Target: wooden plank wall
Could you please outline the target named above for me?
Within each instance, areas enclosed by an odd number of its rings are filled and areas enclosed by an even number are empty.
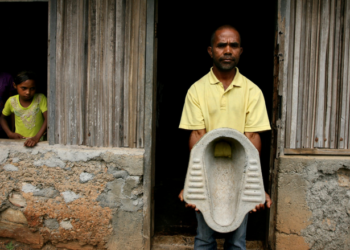
[[[146,24],[146,0],[78,0],[74,1],[64,0],[57,0],[56,80],[56,93],[54,137],[54,143],[59,144],[86,145],[90,146],[143,148],[144,144],[145,56]]]
[[[287,61],[286,94],[286,113],[285,148],[311,148],[350,149],[350,128],[349,124],[350,110],[350,0],[297,0],[290,2],[289,8],[290,12],[290,18],[287,37],[288,41],[287,45],[288,57],[283,58]]]

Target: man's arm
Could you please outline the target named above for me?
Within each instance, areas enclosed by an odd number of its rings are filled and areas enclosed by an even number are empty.
[[[194,145],[205,135],[206,131],[205,129],[200,129],[202,130],[193,130],[191,133],[189,141],[189,150],[191,151]],[[195,209],[195,211],[199,211],[198,210],[194,204],[190,204],[186,203],[185,207],[189,207]],[[178,197],[182,202],[184,201],[183,196],[184,189],[183,191],[183,188],[178,196]]]
[[[259,153],[259,157],[261,153],[261,139],[259,133],[255,132],[245,132],[246,137],[248,138],[257,149]],[[269,209],[271,207],[272,201],[269,195],[265,192],[266,200],[266,204]],[[259,204],[251,211],[255,212],[261,209],[263,209],[265,208],[264,204]]]

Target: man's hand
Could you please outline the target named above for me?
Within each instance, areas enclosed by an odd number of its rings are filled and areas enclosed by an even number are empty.
[[[8,134],[8,137],[11,139],[24,139],[27,138],[17,133],[12,133],[12,132]]]
[[[33,147],[38,143],[40,139],[39,139],[35,137],[31,137],[33,138],[29,138],[24,142],[24,146],[29,147]]]
[[[269,209],[271,207],[272,201],[269,195],[265,192],[266,200],[266,205]],[[256,206],[251,212],[256,212],[261,210],[265,208],[265,205],[264,204],[260,204]]]
[[[187,203],[185,205],[186,208],[191,208],[195,210],[195,211],[199,211],[197,207],[196,209],[196,205]],[[183,196],[184,189],[182,189],[179,195],[178,196],[178,197],[182,203],[184,201]]]

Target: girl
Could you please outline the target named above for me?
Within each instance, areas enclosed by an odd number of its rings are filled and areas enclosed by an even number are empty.
[[[28,139],[24,142],[24,146],[31,147],[35,146],[39,141],[43,139],[42,137],[47,128],[47,102],[46,97],[42,94],[36,94],[36,79],[33,72],[25,71],[17,75],[14,80],[14,88],[17,90],[18,94],[9,98],[6,102],[0,118],[0,123],[3,128],[10,139]],[[15,113],[15,134],[10,130],[5,117],[11,115],[11,113]]]

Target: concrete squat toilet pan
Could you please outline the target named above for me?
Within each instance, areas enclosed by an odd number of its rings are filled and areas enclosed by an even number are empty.
[[[205,220],[209,227],[218,232],[224,233],[233,231],[239,227],[247,213],[253,209],[257,205],[265,202],[265,194],[262,177],[259,155],[258,151],[245,135],[233,129],[225,128],[219,128],[211,131],[203,136],[192,149],[185,182],[184,193],[184,200],[188,203],[195,204],[203,215]]]

